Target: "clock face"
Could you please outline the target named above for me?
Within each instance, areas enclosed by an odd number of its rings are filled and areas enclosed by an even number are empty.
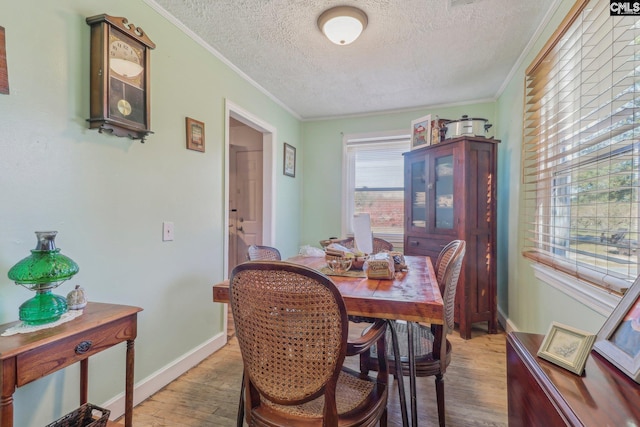
[[[109,51],[110,55],[109,64],[111,71],[125,78],[134,78],[139,75],[143,70],[140,57],[130,45],[120,40],[116,40],[111,43]]]
[[[116,31],[112,31],[109,37],[109,109],[110,117],[127,120],[138,124],[145,125],[145,98],[144,47],[139,43]]]

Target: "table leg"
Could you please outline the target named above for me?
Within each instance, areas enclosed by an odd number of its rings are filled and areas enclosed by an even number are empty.
[[[409,368],[410,388],[412,427],[418,427],[417,414],[416,385],[416,378],[415,353],[413,337],[414,333],[414,322],[407,322],[408,342],[408,354]]]
[[[80,405],[87,403],[88,399],[88,358],[87,358],[80,361]]]
[[[2,386],[0,400],[0,426],[5,427],[13,427],[13,394],[15,390],[16,379],[15,375],[16,369],[16,362],[14,357],[3,361],[0,367],[0,376],[2,380]]]
[[[126,373],[125,396],[125,427],[133,427],[133,401],[134,379],[134,358],[135,354],[134,345],[134,340],[127,340],[126,359]]]
[[[388,325],[391,332],[393,352],[394,352],[395,368],[396,375],[395,376],[398,383],[399,397],[401,407],[402,423],[403,427],[407,427],[409,426],[408,422],[406,398],[404,386],[401,357],[396,329],[395,328],[395,320],[387,320]]]

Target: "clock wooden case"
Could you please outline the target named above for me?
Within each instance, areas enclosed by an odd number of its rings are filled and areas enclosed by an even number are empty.
[[[89,127],[104,132],[108,132],[119,137],[129,137],[144,142],[146,137],[153,132],[150,129],[150,50],[156,47],[142,29],[131,24],[123,17],[115,17],[103,14],[87,18],[86,22],[91,28],[90,55],[90,110]]]

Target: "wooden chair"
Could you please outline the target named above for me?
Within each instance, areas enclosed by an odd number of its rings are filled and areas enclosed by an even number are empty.
[[[278,261],[281,260],[281,255],[278,249],[270,246],[252,245],[248,247],[247,255],[247,259],[251,261],[266,260]],[[244,379],[241,386],[237,423],[237,427],[243,427],[244,409]]]
[[[329,278],[314,270],[305,267],[278,261],[250,261],[239,265],[233,270],[230,280],[230,303],[234,318],[237,337],[244,364],[244,394],[246,421],[251,426],[373,426],[378,420],[381,426],[387,426],[388,373],[385,353],[385,321],[379,320],[356,342],[348,342],[348,320],[345,304],[337,288]],[[342,366],[345,357],[369,352],[374,343],[378,349],[376,354],[380,363],[377,378],[371,378]]]
[[[390,242],[378,237],[373,237],[373,242],[372,246],[374,254],[385,251],[393,251],[393,244]],[[354,237],[349,237],[341,240],[335,239],[329,241],[329,243],[337,243],[347,248],[354,248],[355,242]],[[327,242],[326,240],[322,242]]]
[[[281,255],[278,249],[272,247],[266,246],[252,245],[248,247],[247,258],[249,260],[281,260]]]
[[[444,374],[451,359],[451,343],[445,338],[454,328],[454,314],[456,289],[466,248],[465,242],[461,240],[453,240],[439,254],[435,267],[438,283],[443,296],[444,308],[444,325],[424,325],[418,324],[416,330],[413,331],[413,342],[416,370],[415,377],[435,376],[436,394],[440,427],[445,425]],[[410,324],[395,322],[401,356],[402,369],[403,375],[409,375],[407,328]],[[361,355],[361,371],[366,373],[370,370],[378,370],[377,354],[372,352]],[[394,355],[388,351],[387,356],[390,372],[396,377],[395,360]],[[391,339],[390,331],[387,331],[387,340]]]

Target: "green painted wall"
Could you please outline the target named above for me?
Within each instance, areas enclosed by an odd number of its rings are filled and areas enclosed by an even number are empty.
[[[457,119],[464,115],[489,119],[489,123],[495,123],[495,102],[445,107],[435,107],[412,111],[406,111],[394,113],[308,122],[303,123],[304,158],[303,215],[303,224],[302,243],[319,247],[319,241],[334,236],[340,236],[341,229],[342,178],[343,134],[351,134],[403,130],[409,134],[412,120],[429,114],[452,120]],[[489,134],[495,130],[491,128]]]
[[[302,162],[296,180],[282,175],[282,142],[300,147],[301,123],[182,32],[142,0],[9,0],[0,2],[0,23],[5,29],[11,95],[0,95],[0,323],[17,320],[17,306],[33,294],[6,279],[9,268],[36,246],[34,230],[58,230],[57,245],[79,264],[80,273],[56,291],[64,296],[77,284],[84,286],[90,300],[143,306],[136,339],[136,382],[146,378],[222,333],[223,307],[212,302],[211,285],[223,279],[224,199],[224,107],[226,98],[277,129],[276,201],[276,243],[286,257],[296,253],[300,239]],[[89,105],[89,28],[84,18],[103,13],[124,17],[145,30],[158,47],[151,53],[151,127],[154,132],[145,144],[87,129]],[[78,369],[77,365],[21,388],[15,394],[15,426],[43,426],[75,408],[78,403]],[[124,346],[93,356],[90,363],[90,401],[100,405],[124,391]],[[185,149],[185,116],[206,123],[206,154]],[[175,242],[161,240],[162,221],[175,222]]]
[[[521,156],[525,70],[536,56],[567,14],[575,2],[571,0],[563,0],[544,30],[499,99],[497,110],[499,137],[503,142],[499,148],[499,168],[498,191],[499,212],[498,231],[499,306],[505,315],[516,329],[529,332],[546,333],[552,321],[556,321],[594,333],[598,331],[606,318],[547,284],[535,278],[531,263],[521,255],[523,229],[518,216],[522,206],[521,183]]]

